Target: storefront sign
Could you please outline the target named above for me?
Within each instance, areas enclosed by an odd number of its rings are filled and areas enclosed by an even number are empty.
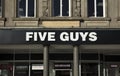
[[[97,33],[95,32],[62,32],[58,35],[56,35],[56,32],[26,32],[26,41],[30,42],[28,41],[35,41],[33,42],[38,41],[43,41],[43,42],[47,40],[49,42],[55,42],[56,40],[56,36],[60,36],[58,37],[61,42],[70,41],[79,41],[79,40],[83,41],[87,41],[87,40],[92,42],[97,41]]]
[[[87,44],[120,44],[120,29],[12,29],[10,30],[0,30],[0,44],[42,44],[46,45],[53,44],[70,44],[74,45]]]

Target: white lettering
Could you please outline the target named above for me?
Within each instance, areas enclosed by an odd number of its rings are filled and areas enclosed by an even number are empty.
[[[70,32],[70,40],[75,41],[77,41],[79,38],[79,33],[77,31],[75,34],[72,32]]]
[[[26,32],[26,41],[30,41],[31,38],[33,38],[33,32]]]
[[[89,35],[90,38],[88,39],[91,41],[96,41],[97,39],[97,33],[93,32],[92,31]]]
[[[86,40],[88,33],[89,32],[82,33],[84,32],[80,32],[80,36],[82,37],[82,41],[86,41]]]
[[[81,41],[79,40],[84,41],[91,41],[92,42],[97,41],[97,33],[95,32],[62,32],[58,35],[60,35],[60,40],[63,41]],[[55,36],[56,32],[26,32],[26,41],[31,41],[29,40],[36,41],[46,41],[44,40],[51,41],[56,41],[56,39],[54,39],[59,37],[55,37],[56,35]]]
[[[49,32],[48,35],[48,41],[55,41],[55,32]]]
[[[41,32],[38,32],[39,37],[41,41],[45,41],[46,35],[47,37],[47,32],[45,32],[44,31],[43,36]]]
[[[34,41],[37,41],[38,40],[37,36],[37,32],[34,32]]]
[[[69,41],[69,34],[66,32],[62,32],[60,35],[60,39],[63,41]]]

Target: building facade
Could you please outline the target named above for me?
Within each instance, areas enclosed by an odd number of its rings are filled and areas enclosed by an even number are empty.
[[[0,76],[120,76],[120,44],[119,40],[120,30],[120,0],[0,0]],[[63,38],[69,39],[67,40],[62,40],[66,42],[56,41],[54,40],[54,36],[53,34],[57,33],[57,37],[61,31],[66,33],[70,33],[70,32],[75,33],[75,32],[79,33],[81,37],[84,36],[82,40],[83,42],[74,41],[74,35],[73,39],[67,34]],[[23,33],[28,31],[30,32],[29,38],[25,41],[21,40],[25,38]],[[100,32],[101,35],[97,35],[98,37],[102,35],[103,42],[99,37],[97,43],[96,35],[94,31]],[[41,41],[36,43],[37,37],[41,38]],[[85,39],[87,37],[88,33],[91,38],[87,38],[89,41]],[[48,32],[44,34],[40,34],[41,31]],[[28,41],[33,38],[34,39],[33,43]],[[39,34],[39,36],[36,36],[36,30]],[[46,36],[50,41],[46,41]],[[55,31],[49,34],[47,34],[52,31]],[[91,32],[95,34],[90,35]],[[113,31],[113,35],[111,31]],[[58,37],[55,38],[58,39]],[[107,34],[106,32],[107,29]]]

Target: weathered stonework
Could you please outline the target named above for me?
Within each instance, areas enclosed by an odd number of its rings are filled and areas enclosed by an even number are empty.
[[[0,27],[4,27],[4,21],[0,21]]]
[[[38,25],[38,21],[14,21],[16,27],[37,27]]]
[[[85,21],[86,28],[87,27],[108,27],[109,25],[109,21]]]
[[[80,26],[80,21],[43,21],[42,24],[43,27],[50,28],[73,28],[71,27],[76,28]]]

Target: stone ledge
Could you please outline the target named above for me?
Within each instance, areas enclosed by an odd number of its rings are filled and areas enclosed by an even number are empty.
[[[108,18],[104,17],[106,18],[102,17],[97,17],[95,18],[83,18],[84,21],[111,21],[111,18]]]
[[[40,20],[43,21],[82,21],[82,18],[80,17],[41,17]]]
[[[5,25],[6,18],[0,18],[0,27],[4,27]]]
[[[5,18],[0,18],[0,21],[5,21],[7,19]]]
[[[15,21],[39,21],[39,18],[12,18],[14,22]]]
[[[40,21],[38,20],[43,21],[111,21],[111,18],[104,17],[106,18],[102,17],[90,18],[74,17],[43,17],[39,18],[13,18],[13,21]],[[117,19],[120,20],[120,18]]]
[[[0,27],[4,27],[4,21],[0,21]]]

